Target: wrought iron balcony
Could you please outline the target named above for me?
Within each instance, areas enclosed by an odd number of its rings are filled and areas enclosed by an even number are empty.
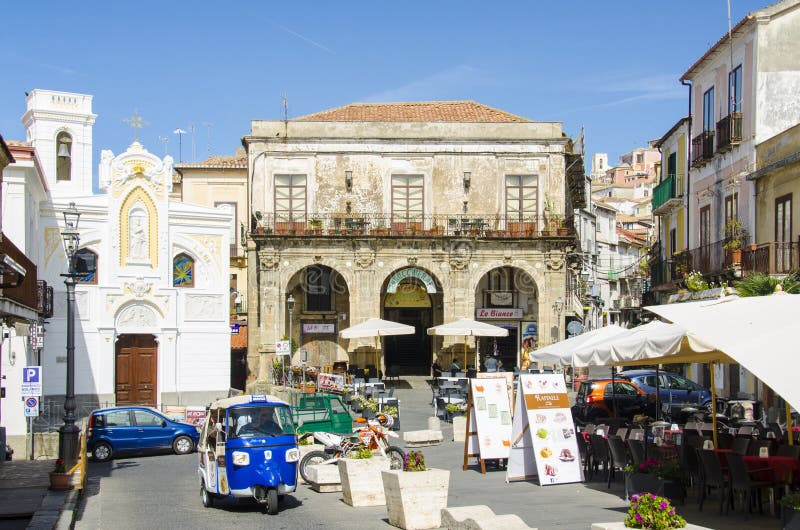
[[[750,245],[741,250],[741,266],[743,275],[756,272],[768,274],[787,274],[797,269],[800,265],[800,240],[792,242],[771,242],[755,245]]]
[[[515,216],[467,214],[450,214],[395,216],[380,214],[351,212],[347,213],[301,214],[285,214],[262,213],[251,233],[251,237],[284,236],[315,237],[369,236],[382,237],[466,237],[488,239],[559,237],[574,237],[574,231],[565,218],[549,216]]]
[[[51,318],[53,315],[53,287],[48,285],[46,281],[42,280],[38,280],[37,285],[37,311],[43,319]]]
[[[704,132],[692,139],[692,166],[699,166],[704,164],[713,157],[714,151],[714,130],[709,130]]]
[[[717,150],[721,152],[729,150],[735,145],[738,145],[742,140],[742,112],[735,112],[719,120],[716,125],[717,145]]]

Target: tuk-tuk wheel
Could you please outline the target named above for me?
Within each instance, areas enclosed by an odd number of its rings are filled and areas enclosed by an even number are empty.
[[[274,515],[278,513],[278,494],[276,489],[272,488],[267,491],[265,512],[270,515]]]
[[[204,481],[201,485],[201,493],[202,503],[205,508],[209,508],[213,506],[213,498],[211,494],[207,490],[205,486]]]

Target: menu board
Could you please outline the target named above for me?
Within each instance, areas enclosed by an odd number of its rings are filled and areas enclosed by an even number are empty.
[[[576,439],[576,431],[572,417],[563,374],[521,374],[520,379],[520,396],[514,431],[520,441],[527,432],[530,443],[523,452],[511,459],[509,466],[509,479],[513,469],[524,469],[529,468],[520,459],[530,460],[531,456],[535,459],[540,485],[550,485],[583,481],[580,457]]]
[[[472,455],[479,453],[479,458],[483,460],[492,459],[505,459],[509,457],[512,422],[510,402],[508,396],[506,380],[503,376],[498,378],[470,379],[471,390],[470,431],[471,435],[467,437],[467,454]]]

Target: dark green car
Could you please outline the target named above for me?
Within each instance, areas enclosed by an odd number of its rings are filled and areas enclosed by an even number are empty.
[[[317,394],[299,394],[292,401],[292,413],[294,422],[297,427],[298,434],[314,432],[328,432],[342,434],[353,434],[353,419],[338,395],[315,393]]]

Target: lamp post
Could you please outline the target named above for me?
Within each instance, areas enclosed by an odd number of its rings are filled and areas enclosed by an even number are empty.
[[[74,259],[80,243],[78,228],[80,215],[73,201],[63,213],[65,225],[65,229],[61,232],[68,261],[68,273],[64,274],[67,291],[67,335],[66,350],[67,354],[66,381],[66,390],[64,408],[64,423],[59,430],[59,447],[58,456],[66,462],[68,467],[75,462],[77,457],[79,428],[76,424],[75,410],[76,406],[74,384],[74,322],[75,288],[76,278],[80,275],[76,272]]]
[[[293,312],[295,303],[295,300],[292,294],[289,294],[287,301],[287,306],[289,317],[289,332],[288,330],[289,342],[290,360],[291,362],[292,348],[292,336],[293,332],[292,323]],[[284,374],[284,395],[286,390],[285,363],[285,354],[282,358],[282,366]]]
[[[561,340],[561,320],[560,316],[563,309],[564,302],[562,298],[558,297],[553,303],[552,308],[556,314],[557,318],[557,342]]]

